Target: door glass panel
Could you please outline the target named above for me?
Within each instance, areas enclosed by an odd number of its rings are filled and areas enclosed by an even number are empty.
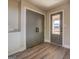
[[[60,35],[60,14],[55,14],[57,15],[53,15],[52,18],[52,34],[56,34]]]

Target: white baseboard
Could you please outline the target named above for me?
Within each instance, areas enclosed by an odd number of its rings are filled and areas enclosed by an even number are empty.
[[[50,42],[50,40],[44,40],[44,42]]]
[[[8,52],[8,56],[12,55],[25,50],[25,48],[21,48],[10,52]]]
[[[66,45],[63,45],[64,48],[66,48],[70,49],[70,46]]]

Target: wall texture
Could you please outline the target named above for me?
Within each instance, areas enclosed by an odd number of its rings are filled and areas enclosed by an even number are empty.
[[[46,28],[45,28],[45,31],[46,31],[45,33],[47,34],[45,35],[45,42],[50,42],[51,41],[51,35],[50,35],[50,31],[51,31],[51,19],[50,19],[50,15],[57,12],[63,11],[64,13],[63,16],[64,16],[64,19],[63,19],[63,42],[62,43],[64,44],[61,46],[68,48],[70,47],[70,6],[69,6],[70,4],[69,3],[64,4],[65,5],[59,6],[47,12],[47,18],[45,23],[46,23],[46,26],[45,26]],[[47,27],[46,27],[47,26]]]

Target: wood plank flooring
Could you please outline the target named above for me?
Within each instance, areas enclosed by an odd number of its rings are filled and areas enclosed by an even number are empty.
[[[48,43],[45,43],[38,45],[34,47],[24,51],[16,54],[13,56],[17,56],[16,57],[15,59],[70,59],[70,50],[59,46],[53,45]],[[10,59],[10,58],[9,57],[9,59]]]

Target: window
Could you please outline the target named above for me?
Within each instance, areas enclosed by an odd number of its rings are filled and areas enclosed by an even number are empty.
[[[60,34],[60,14],[55,14],[57,15],[53,15],[52,18],[52,34]]]

